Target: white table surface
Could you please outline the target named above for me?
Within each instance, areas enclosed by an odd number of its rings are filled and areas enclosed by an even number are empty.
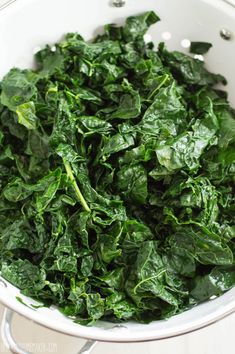
[[[99,343],[93,351],[94,354],[183,354],[235,354],[234,340],[235,320],[235,314],[211,326],[196,332],[176,338],[156,342],[136,344],[117,344]],[[62,335],[41,327],[22,317],[15,315],[13,322],[13,331],[18,343],[22,343],[28,350],[35,353],[50,354],[76,354],[85,342],[84,340]],[[0,353],[10,353],[5,347],[0,337]],[[1,320],[4,307],[0,305],[0,320]],[[7,1],[5,0],[0,0],[0,5]]]

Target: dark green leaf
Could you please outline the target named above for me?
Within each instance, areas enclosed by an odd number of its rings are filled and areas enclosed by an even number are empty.
[[[29,102],[32,97],[36,95],[37,90],[35,84],[37,80],[37,75],[31,71],[27,70],[20,70],[15,68],[10,71],[4,78],[1,85],[2,89],[1,96],[1,103],[6,106],[11,110],[15,110],[17,106],[26,102]]]
[[[212,46],[212,44],[207,42],[194,42],[192,41],[190,45],[190,52],[192,53],[201,55],[207,53]]]

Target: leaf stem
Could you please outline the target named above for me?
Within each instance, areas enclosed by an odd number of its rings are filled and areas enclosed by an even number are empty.
[[[80,201],[81,204],[86,211],[89,212],[91,211],[84,198],[78,186],[74,176],[73,173],[72,169],[69,162],[64,159],[63,157],[63,162],[68,176],[71,182],[74,189],[76,195]]]
[[[164,78],[160,83],[152,92],[148,97],[148,101],[149,100],[155,95],[158,90],[159,92],[159,90],[166,82],[169,78],[169,76],[167,73]]]
[[[144,279],[137,284],[133,290],[134,294],[138,293],[137,292],[137,289],[144,283],[153,279],[157,278],[162,275],[162,274],[166,272],[166,269],[162,269],[164,270],[159,271],[159,273],[151,277]]]

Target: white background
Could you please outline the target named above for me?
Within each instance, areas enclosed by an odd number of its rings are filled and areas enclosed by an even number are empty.
[[[234,338],[235,322],[235,314],[211,326],[196,332],[176,338],[157,342],[133,344],[117,344],[99,343],[92,354],[146,354],[235,354]],[[22,317],[15,315],[13,322],[13,332],[18,342],[24,344],[29,352],[48,354],[51,353],[62,354],[73,354],[77,353],[84,343],[84,340],[62,335],[41,327]],[[0,337],[0,353],[9,353],[2,342]],[[0,320],[1,320],[4,307],[0,305]],[[0,4],[5,2],[7,0],[0,0]]]

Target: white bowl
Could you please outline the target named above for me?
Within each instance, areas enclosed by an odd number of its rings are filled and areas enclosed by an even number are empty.
[[[47,43],[51,44],[59,40],[65,32],[79,31],[86,39],[92,38],[95,32],[100,32],[102,27],[106,23],[122,23],[125,17],[149,10],[153,10],[160,15],[162,21],[151,28],[149,33],[155,43],[162,41],[164,37],[168,37],[167,45],[169,49],[189,51],[182,47],[183,39],[208,41],[213,43],[213,47],[206,56],[207,67],[212,71],[223,74],[227,78],[229,83],[227,87],[231,103],[235,106],[235,79],[234,62],[235,10],[231,5],[235,0],[210,0],[126,0],[126,6],[119,8],[112,6],[112,1],[104,0],[10,0],[11,4],[0,11],[0,78],[13,66],[25,68],[33,65],[32,57],[33,52]],[[72,319],[65,317],[55,308],[40,308],[36,310],[30,306],[34,301],[21,295],[19,290],[4,280],[0,280],[0,301],[13,310],[49,328],[71,335],[103,341],[127,342],[146,341],[167,338],[189,332],[206,326],[226,316],[235,310],[235,287],[220,297],[200,305],[188,311],[164,321],[155,321],[147,325],[129,322],[119,326],[110,323],[100,322],[95,326],[91,327],[82,326],[74,323]],[[220,37],[221,28],[233,32],[232,40],[227,41]],[[17,295],[21,297],[28,307],[16,300]]]

